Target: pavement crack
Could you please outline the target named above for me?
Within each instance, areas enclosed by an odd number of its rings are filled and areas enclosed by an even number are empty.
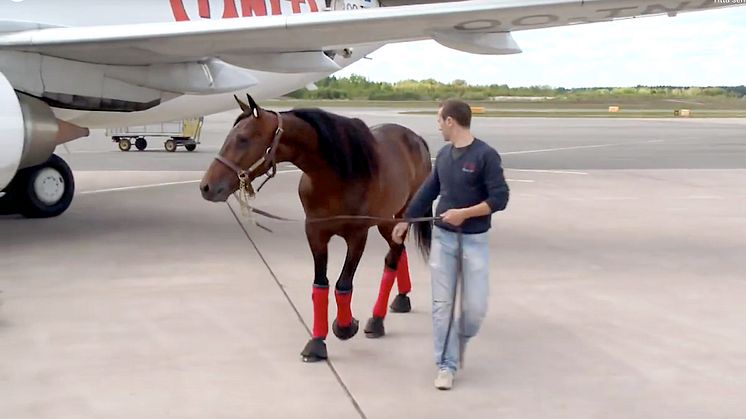
[[[275,283],[295,313],[299,321],[305,330],[308,336],[311,337],[311,330],[304,320],[297,307],[288,294],[276,275],[269,263],[260,250],[244,225],[236,211],[229,202],[225,202],[234,218],[246,237],[253,247],[272,277]],[[325,362],[341,387],[348,397],[357,412],[362,419],[367,419],[366,415],[346,384],[342,379],[334,365],[328,358]]]

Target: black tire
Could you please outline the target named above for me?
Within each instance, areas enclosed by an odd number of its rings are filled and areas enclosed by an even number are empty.
[[[14,214],[18,212],[16,202],[12,198],[10,194],[6,192],[5,196],[0,197],[0,215],[5,215]]]
[[[118,142],[118,146],[121,151],[125,152],[130,150],[132,145],[130,139],[128,138],[120,138]]]
[[[146,149],[148,144],[146,139],[144,138],[137,138],[135,142],[135,147],[140,151],[142,151]]]
[[[75,186],[73,174],[66,162],[54,153],[46,162],[40,165],[26,168],[18,172],[15,178],[9,187],[11,197],[15,200],[19,213],[28,218],[46,218],[55,217],[63,213],[71,204],[74,194]],[[54,201],[49,195],[45,197],[40,196],[37,190],[37,181],[43,185],[51,184],[53,190],[57,187],[62,187],[61,191],[57,190],[52,193]],[[56,198],[56,194],[61,195]]]
[[[172,139],[168,139],[164,144],[164,148],[169,152],[175,152],[177,147],[176,141]]]
[[[192,152],[196,150],[197,146],[196,144],[186,144],[185,147],[186,150],[190,152]]]

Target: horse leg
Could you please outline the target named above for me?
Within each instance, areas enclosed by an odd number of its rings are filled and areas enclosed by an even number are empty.
[[[397,275],[399,262],[404,251],[404,246],[393,242],[391,235],[394,225],[392,224],[385,224],[378,227],[380,233],[388,243],[390,248],[385,258],[385,264],[380,285],[378,297],[373,310],[373,315],[368,321],[365,328],[366,337],[373,338],[377,338],[385,335],[384,320],[387,313],[387,307],[389,296]]]
[[[407,295],[411,290],[411,281],[406,247],[402,244],[400,245],[394,242],[391,238],[391,231],[393,227],[390,229],[386,226],[380,226],[379,231],[390,246],[390,251],[386,258],[392,258],[397,252],[401,252],[398,261],[395,265],[390,263],[387,259],[386,266],[395,266],[396,274],[396,280],[398,293],[389,307],[393,313],[406,313],[411,311],[411,302]]]
[[[327,358],[327,351],[325,341],[328,331],[328,303],[329,283],[326,276],[328,259],[328,243],[331,237],[331,234],[307,223],[306,228],[307,239],[313,255],[315,271],[312,294],[312,298],[314,309],[314,315],[312,337],[306,345],[301,353],[302,359],[306,362],[316,362]]]
[[[332,330],[337,337],[342,340],[346,340],[352,338],[357,332],[359,328],[359,321],[352,316],[351,305],[354,275],[365,248],[368,233],[367,228],[350,234],[344,235],[348,248],[345,262],[341,273],[335,287],[335,297],[337,305],[337,317],[332,326]]]
[[[397,266],[397,282],[398,294],[394,299],[390,306],[391,312],[398,313],[406,313],[411,311],[411,303],[407,294],[411,291],[411,281],[406,247],[402,246],[401,254]]]

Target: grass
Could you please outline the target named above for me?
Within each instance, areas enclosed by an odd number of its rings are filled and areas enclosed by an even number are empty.
[[[733,98],[719,97],[685,98],[654,98],[626,97],[617,98],[558,99],[540,102],[512,102],[468,101],[473,106],[485,107],[485,112],[474,116],[499,117],[584,117],[627,118],[680,118],[673,115],[675,109],[691,109],[691,118],[746,118],[746,100]],[[437,101],[379,101],[357,100],[309,100],[279,99],[266,101],[264,105],[268,107],[319,107],[323,108],[346,107],[407,109],[404,114],[434,114],[439,105]],[[609,106],[620,106],[620,113],[608,113]]]

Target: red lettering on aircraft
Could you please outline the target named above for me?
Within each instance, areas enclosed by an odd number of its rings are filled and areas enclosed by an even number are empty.
[[[242,12],[242,16],[246,17],[253,16],[267,16],[266,4],[264,0],[241,0]]]
[[[282,13],[281,9],[280,0],[271,0],[271,4],[272,14],[275,15],[281,15]]]
[[[224,0],[224,11],[223,18],[237,18],[238,14],[234,0]]]
[[[170,4],[176,21],[188,21],[189,19],[183,4],[183,0],[170,0]]]
[[[241,8],[241,16],[245,17],[258,16],[268,16],[267,4],[267,0],[240,0]],[[191,20],[184,6],[183,0],[169,0],[176,21],[187,21]],[[319,12],[316,0],[283,0],[291,3],[292,13],[297,14],[301,13],[301,4],[307,4],[311,12]],[[222,18],[235,18],[239,17],[239,13],[236,4],[238,0],[223,0],[224,8]],[[206,19],[211,18],[210,0],[197,0],[198,4],[199,16]],[[281,15],[282,11],[281,0],[269,0],[269,6],[272,15]]]
[[[292,4],[292,12],[296,14],[301,12],[300,8],[300,4],[303,3],[303,4],[308,3],[310,8],[312,12],[318,12],[318,8],[315,2],[315,0],[289,0]]]
[[[209,0],[199,0],[199,13],[200,17],[205,18],[210,18],[210,7]]]

